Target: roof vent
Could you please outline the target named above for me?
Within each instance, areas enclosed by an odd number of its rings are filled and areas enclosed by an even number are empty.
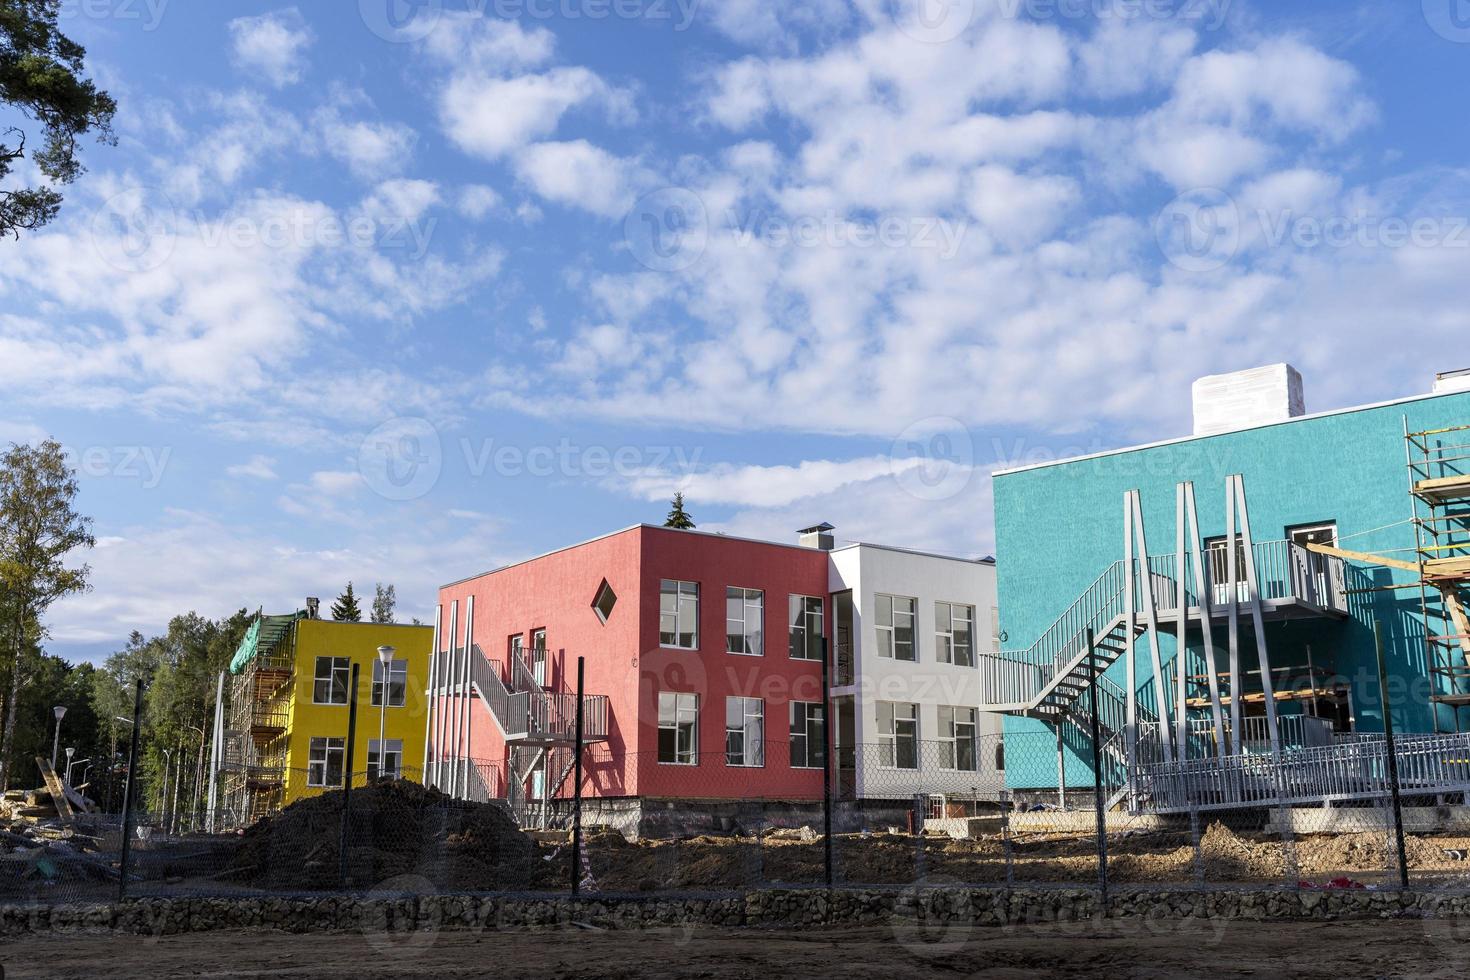
[[[319,613],[320,599],[317,597],[307,597],[306,602],[306,606],[307,618],[314,620],[319,618]]]
[[[1205,377],[1194,382],[1193,391],[1194,435],[1201,436],[1234,431],[1291,419],[1306,414],[1302,376],[1289,364],[1282,363],[1225,374]]]
[[[1445,394],[1470,391],[1470,368],[1437,374],[1433,394]]]
[[[833,525],[825,522],[800,530],[798,541],[801,546],[827,551],[833,550],[835,542],[831,532],[835,529]]]

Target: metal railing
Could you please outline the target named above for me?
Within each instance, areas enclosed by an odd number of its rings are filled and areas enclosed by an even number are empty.
[[[577,697],[575,693],[545,692],[535,681],[534,674],[521,656],[511,656],[511,669],[517,687],[528,686],[512,691],[502,679],[502,664],[488,658],[476,643],[472,648],[477,656],[471,657],[471,681],[509,739],[534,739],[571,740],[575,737]],[[583,695],[584,739],[590,741],[606,739],[608,732],[608,699],[606,695]]]
[[[1273,805],[1322,804],[1333,801],[1382,797],[1390,792],[1386,739],[1366,736],[1353,740],[1299,748],[1284,748],[1279,755],[1249,754],[1183,761],[1143,763],[1133,769],[1136,794],[1148,800],[1147,809],[1158,812]],[[1422,735],[1399,737],[1395,751],[1401,791],[1411,793],[1463,792],[1470,787],[1470,733],[1451,735]]]
[[[982,703],[989,705],[1026,705],[1042,694],[1059,676],[1073,669],[1084,650],[1089,629],[1101,640],[1115,630],[1127,611],[1128,566],[1120,560],[1112,564],[1027,650],[980,654]],[[1252,549],[1260,597],[1262,602],[1299,601],[1324,609],[1346,613],[1345,574],[1342,560],[1315,554],[1288,540],[1279,540],[1254,544]],[[1178,614],[1178,562],[1176,554],[1149,557],[1148,574],[1134,591],[1132,612],[1141,619],[1147,608],[1148,592],[1141,584],[1145,580],[1152,585],[1155,611],[1164,625]],[[1211,549],[1205,557],[1206,586],[1211,616],[1224,615],[1234,587],[1238,602],[1250,600],[1245,571],[1237,568],[1236,582],[1228,583],[1228,556],[1220,549]],[[1197,610],[1202,606],[1190,574],[1185,580],[1185,606]],[[1099,656],[1106,663],[1116,658]]]

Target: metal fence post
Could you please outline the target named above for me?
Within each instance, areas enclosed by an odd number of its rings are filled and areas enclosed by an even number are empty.
[[[118,891],[118,901],[124,900],[130,871],[131,841],[133,834],[133,802],[136,797],[137,770],[144,684],[141,678],[136,681],[134,710],[130,744],[128,772],[124,795],[120,868]]]
[[[1384,724],[1387,759],[1387,775],[1390,783],[1394,829],[1399,866],[1400,885],[1403,890],[1408,890],[1409,886],[1406,849],[1403,825],[1394,731],[1384,655],[1381,621],[1375,619],[1374,628],[1378,673],[1380,685],[1380,701]]]
[[[350,804],[350,798],[352,783],[358,699],[359,666],[356,662],[351,665],[349,696],[349,726],[346,739],[344,769],[344,778],[339,848],[339,872],[342,887],[346,888],[348,879],[348,847]]]
[[[585,657],[579,656],[577,660],[576,704],[575,710],[574,769],[571,873],[571,895],[575,900],[580,894],[582,839],[582,784],[583,778],[582,757],[584,745],[584,715],[583,700],[585,665]]]
[[[1095,649],[1095,631],[1089,627],[1087,632],[1090,714],[1089,722],[1094,776],[1094,797],[1096,821],[1098,864],[1098,882],[1102,905],[1106,907],[1108,893],[1107,854],[1107,836],[1099,719],[1098,710],[1097,670]]]
[[[832,800],[832,788],[831,784],[833,747],[831,735],[831,719],[829,656],[828,640],[824,635],[821,639],[822,666],[821,671],[822,695],[822,727],[824,852],[824,878],[828,896],[828,911],[830,916],[832,892],[834,885]]]

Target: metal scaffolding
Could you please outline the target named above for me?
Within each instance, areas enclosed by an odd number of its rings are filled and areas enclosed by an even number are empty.
[[[1470,623],[1466,615],[1463,591],[1470,583],[1470,425],[1415,432],[1410,432],[1405,421],[1406,454],[1415,533],[1417,583],[1426,650],[1426,666],[1434,685],[1431,701],[1449,707],[1455,732],[1462,731],[1461,709],[1470,704]],[[1441,731],[1441,713],[1433,711],[1436,732]]]

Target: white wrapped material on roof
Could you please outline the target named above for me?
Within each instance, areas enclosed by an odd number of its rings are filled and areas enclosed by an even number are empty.
[[[1194,435],[1212,435],[1295,418],[1306,414],[1302,376],[1290,364],[1281,363],[1231,373],[1204,377],[1193,383]]]

